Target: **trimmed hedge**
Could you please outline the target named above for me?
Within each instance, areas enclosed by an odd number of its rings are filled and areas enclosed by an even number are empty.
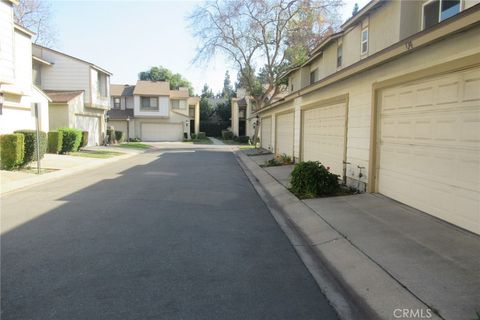
[[[311,198],[320,196],[333,194],[339,190],[339,186],[338,175],[329,172],[329,168],[325,168],[322,164],[317,161],[308,161],[296,164],[291,174],[291,191],[301,198]]]
[[[124,135],[123,131],[115,131],[115,139],[117,143],[120,143],[124,141]]]
[[[206,139],[206,133],[204,132],[200,132],[196,135],[196,139]]]
[[[63,136],[61,132],[55,131],[51,131],[53,132],[48,132],[48,153],[50,153],[57,154],[61,152],[62,148]]]
[[[24,134],[24,154],[23,161],[22,165],[24,166],[33,161],[37,161],[37,151],[36,134],[36,130],[18,130],[14,133]],[[39,153],[40,159],[42,159],[47,149],[47,133],[40,131],[39,134]]]
[[[87,131],[82,131],[81,142],[79,148],[80,149],[86,147],[88,144],[89,132]]]
[[[19,133],[10,134],[0,135],[0,167],[6,170],[10,170],[14,169],[19,166],[23,163],[24,153],[24,135]]]
[[[222,130],[221,135],[222,133],[222,139],[225,140],[232,140],[234,137],[233,132],[226,130]]]
[[[82,132],[80,129],[70,128],[62,128],[58,130],[60,131],[62,135],[62,146],[61,153],[64,154],[77,151],[81,143],[82,139]]]

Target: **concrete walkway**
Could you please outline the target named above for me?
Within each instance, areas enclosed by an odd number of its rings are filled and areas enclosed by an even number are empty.
[[[420,309],[425,315],[428,309],[432,310],[444,319],[475,319],[476,312],[480,312],[480,237],[378,194],[364,194],[340,197],[313,199],[301,201],[289,193],[285,187],[289,184],[286,178],[291,171],[292,166],[273,167],[261,169],[251,158],[240,153],[240,159],[263,185],[265,189],[284,210],[284,214],[302,233],[322,260],[331,267],[332,272],[342,284],[350,290],[356,298],[370,307],[379,318],[394,318],[395,308]]]
[[[213,145],[224,145],[224,143],[220,140],[216,138],[212,137],[208,137],[213,143]]]

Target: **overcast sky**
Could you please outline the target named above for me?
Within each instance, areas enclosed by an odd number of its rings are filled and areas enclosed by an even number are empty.
[[[191,64],[197,44],[191,35],[186,18],[199,1],[68,1],[52,0],[53,21],[59,34],[55,48],[66,53],[91,62],[112,72],[111,83],[134,84],[140,71],[146,70],[153,66],[161,65],[181,74],[191,81],[197,94],[200,93],[204,83],[208,83],[216,93],[222,89],[225,71],[230,70],[232,84],[236,79],[236,73],[233,65],[221,57],[206,65],[199,66]],[[361,8],[368,0],[345,1],[343,20],[351,16],[353,6],[356,1]]]

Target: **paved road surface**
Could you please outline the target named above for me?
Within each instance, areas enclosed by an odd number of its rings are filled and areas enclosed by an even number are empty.
[[[335,319],[336,315],[319,290],[314,281],[236,162],[232,153],[219,150],[190,150],[163,153],[157,152],[147,153],[75,176],[6,196],[2,200],[1,279],[2,319],[204,319]]]

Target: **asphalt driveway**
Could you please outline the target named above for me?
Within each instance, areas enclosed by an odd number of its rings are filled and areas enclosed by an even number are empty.
[[[1,320],[14,319],[335,319],[336,315],[303,264],[238,165],[232,153],[221,149],[193,149],[189,148],[143,154],[55,182],[2,197],[1,278]]]

